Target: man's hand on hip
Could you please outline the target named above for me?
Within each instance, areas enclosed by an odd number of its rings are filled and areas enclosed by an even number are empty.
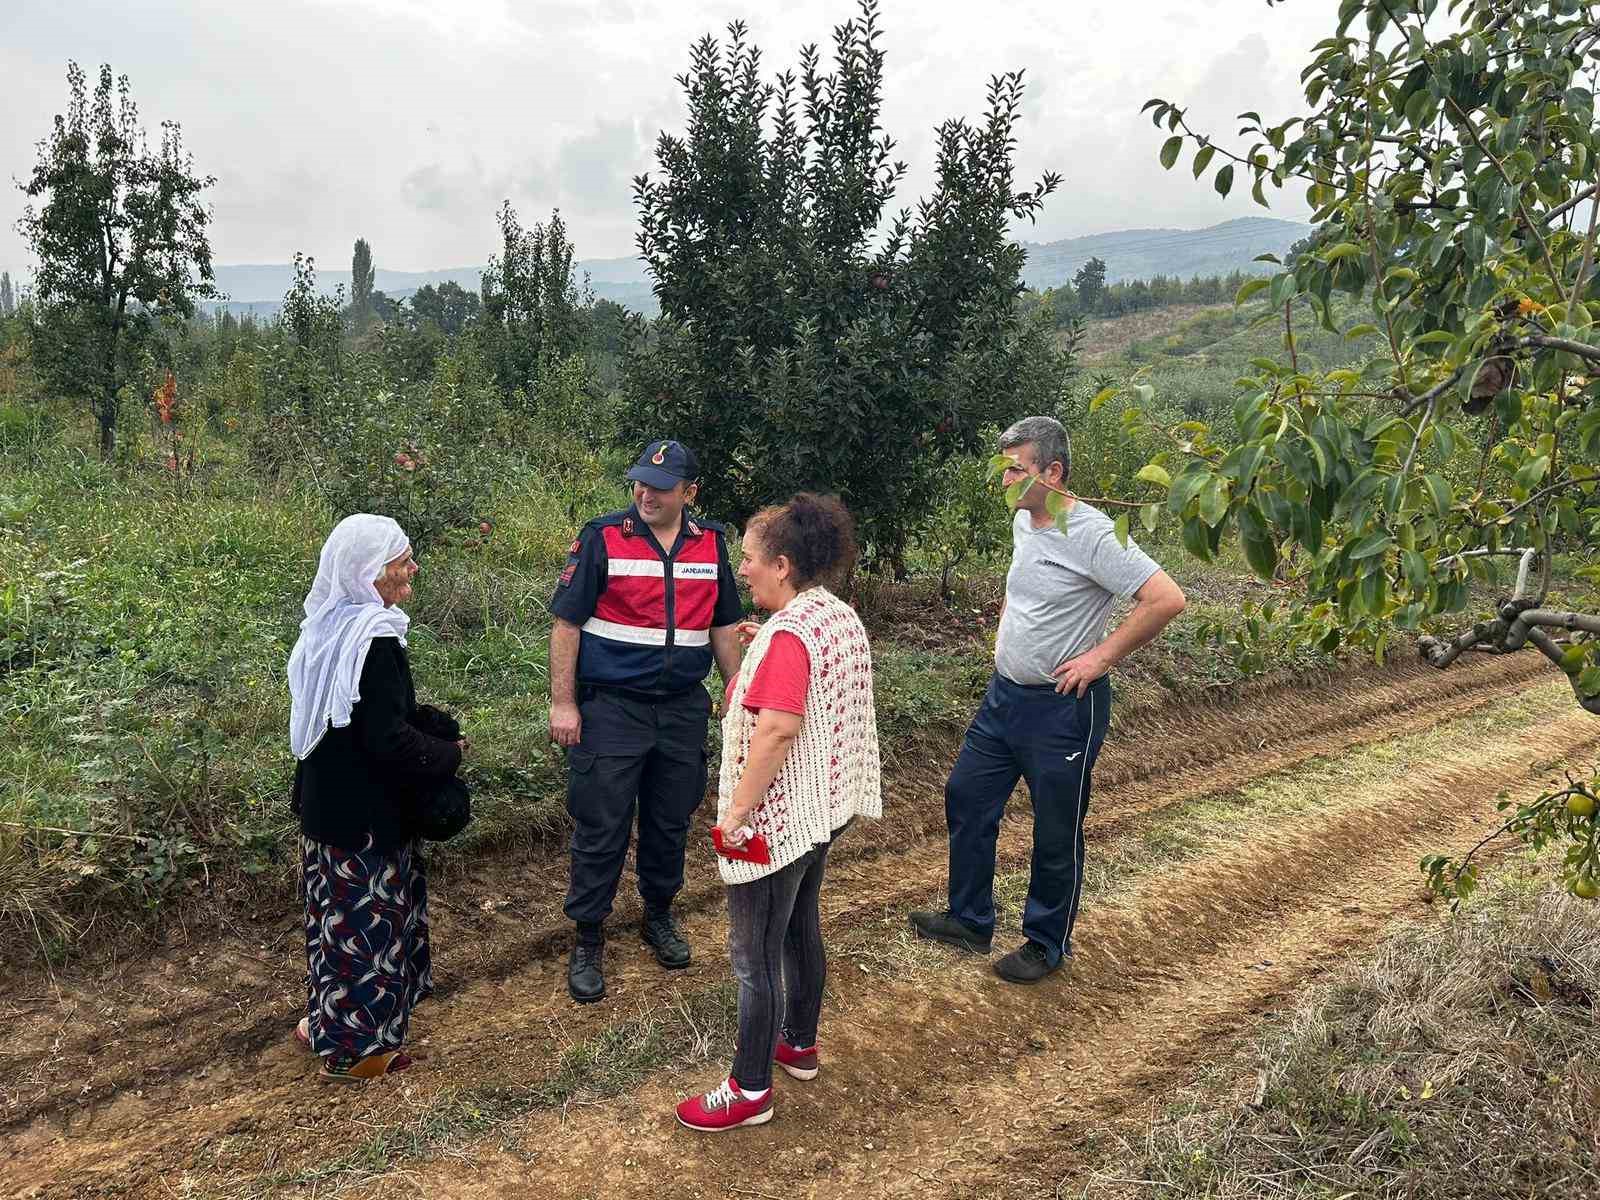
[[[578,706],[573,703],[552,704],[549,715],[550,737],[551,741],[559,746],[570,747],[577,745],[581,737],[581,716]]]
[[[1079,698],[1084,696],[1089,685],[1108,672],[1113,664],[1100,646],[1064,662],[1052,672],[1057,681],[1055,690],[1061,695],[1073,690]]]

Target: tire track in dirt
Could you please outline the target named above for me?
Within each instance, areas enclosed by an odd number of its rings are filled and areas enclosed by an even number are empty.
[[[304,1061],[285,1051],[283,1033],[292,1019],[296,969],[287,955],[282,970],[252,1005],[235,995],[224,1010],[206,997],[181,1009],[165,1040],[119,1062],[114,1039],[97,1045],[93,1028],[81,1039],[77,1069],[7,1121],[16,1136],[0,1170],[0,1188],[27,1188],[56,1166],[78,1177],[63,1194],[91,1194],[94,1185],[78,1172],[117,1171],[126,1182],[154,1177],[177,1161],[189,1162],[224,1134],[254,1141],[303,1118],[308,1084]],[[1544,672],[1532,656],[1442,675],[1419,668],[1367,672],[1287,696],[1267,722],[1282,735],[1269,749],[1260,749],[1262,713],[1252,704],[1244,713],[1217,708],[1129,723],[1119,736],[1140,749],[1123,757],[1110,745],[1100,771],[1114,782],[1099,790],[1092,828],[1100,833],[1161,808],[1304,759],[1430,725],[1481,707]],[[560,960],[568,937],[562,922],[558,938],[547,933],[530,939],[543,955],[500,973],[458,967],[465,984],[441,990],[443,1013],[425,1006],[419,1028],[433,1031],[431,1052],[446,1068],[418,1080],[424,1090],[450,1078],[493,1077],[497,1069],[520,1081],[539,1077],[555,1060],[549,1044],[597,1032],[635,997],[664,992],[664,976],[621,928],[608,958],[613,1003],[576,1011],[566,998]],[[828,896],[831,933],[871,919],[889,905],[906,906],[933,893],[944,876],[942,805],[925,799],[914,816],[899,823],[902,832],[926,825],[888,864],[894,886],[883,887],[884,865],[862,852],[840,854]],[[719,946],[725,935],[720,913],[704,898],[689,908],[688,932],[701,948],[701,964],[666,984],[703,983],[726,974]],[[1026,820],[1009,822],[1002,834],[1002,867],[1026,861]],[[356,1118],[369,1101],[351,1096],[338,1104]],[[516,939],[492,954],[501,965],[516,958]],[[174,1044],[184,1047],[175,1066],[159,1057]],[[1186,757],[1196,761],[1164,777],[1168,764]],[[449,924],[441,921],[440,943],[450,955]],[[721,888],[713,883],[700,889],[721,904]],[[1165,753],[1149,752],[1154,738],[1165,739]],[[549,1039],[525,1036],[543,1026]],[[707,863],[701,878],[715,878]]]
[[[1186,799],[1322,753],[1460,716],[1550,672],[1539,655],[1529,654],[1509,659],[1475,661],[1443,674],[1409,658],[1380,669],[1365,665],[1305,688],[1258,681],[1229,690],[1217,698],[1146,710],[1117,725],[1096,771],[1096,803],[1088,821],[1091,831],[1103,834],[1173,798]],[[434,891],[443,941],[457,922],[492,940],[472,962],[471,980],[502,979],[521,973],[530,961],[566,953],[571,927],[560,914],[561,894],[550,882],[565,872],[564,852],[516,866],[511,879],[496,876],[503,864],[446,876]],[[187,958],[203,960],[219,987],[188,979],[174,984],[173,954],[163,955],[159,974],[138,970],[123,983],[127,992],[113,1022],[58,1030],[37,1049],[10,1051],[5,1069],[12,1072],[39,1061],[92,1052],[112,1036],[125,1040],[214,1012],[219,1005],[235,1008],[261,967],[276,968],[278,964],[219,938],[197,944]],[[915,779],[895,781],[881,843],[892,846],[945,837],[940,791],[953,744],[938,762],[926,763]],[[690,883],[678,902],[682,912],[721,905],[722,896],[710,855],[694,843]],[[454,906],[451,892],[496,890],[539,897],[531,903],[513,901],[489,917]],[[281,1014],[275,1011],[233,1031],[233,1048],[254,1051],[275,1039]],[[0,1107],[0,1132],[48,1111],[47,1104]],[[56,1005],[106,1006],[102,988],[66,989]],[[630,875],[619,889],[615,927],[639,917]],[[288,913],[271,940],[297,950],[298,925]],[[883,848],[842,843],[834,867],[856,856],[871,858]],[[180,1054],[168,1063],[171,1071],[189,1070],[204,1059]],[[437,993],[445,999],[459,983],[447,977]],[[1350,737],[1330,743],[1325,735],[1343,731]]]
[[[1101,835],[1167,802],[1234,786],[1244,779],[1340,748],[1460,716],[1548,672],[1537,655],[1490,663],[1482,660],[1443,675],[1410,660],[1381,669],[1364,667],[1306,689],[1282,689],[1258,682],[1233,691],[1237,703],[1201,702],[1188,707],[1164,706],[1120,726],[1112,735],[1097,771],[1097,796],[1088,827]],[[472,963],[471,980],[500,979],[522,972],[532,960],[566,953],[571,928],[560,915],[561,894],[549,881],[566,870],[564,855],[542,857],[517,868],[511,881],[494,875],[497,866],[445,877],[434,904],[445,912],[439,928],[448,936],[453,918],[493,941]],[[279,964],[219,940],[197,946],[189,959],[207,959],[208,973],[223,980],[221,987],[173,986],[172,955],[164,956],[161,975],[135,973],[127,999],[163,995],[162,1004],[117,1008],[117,1020],[107,1028],[69,1029],[48,1048],[12,1052],[7,1061],[12,1070],[40,1060],[91,1051],[111,1034],[124,1040],[215,1011],[220,1004],[236,1008],[257,967]],[[942,841],[945,829],[939,796],[945,763],[928,764],[915,789],[900,780],[885,818],[883,845],[905,845],[929,837]],[[544,894],[542,903],[512,904],[488,918],[453,905],[450,892],[496,890]],[[689,912],[722,902],[711,857],[696,844],[690,847],[700,869],[679,901],[680,911]],[[277,1036],[277,1012],[233,1031],[235,1049],[257,1050]],[[625,878],[612,925],[622,927],[639,916],[637,902]],[[47,1104],[0,1109],[0,1131],[48,1111]],[[104,994],[97,988],[66,992],[59,1004],[104,1005]],[[831,866],[884,851],[845,843]],[[274,941],[294,948],[299,926],[288,913],[289,926],[280,925]],[[190,1069],[201,1059],[180,1057],[169,1064],[172,1071]],[[460,984],[447,977],[439,986],[442,999]],[[1326,733],[1346,731],[1350,737],[1333,743]]]
[[[715,1069],[656,1077],[630,1097],[569,1115],[537,1114],[496,1138],[515,1153],[487,1151],[474,1169],[431,1164],[404,1172],[413,1194],[470,1200],[526,1190],[549,1197],[750,1195],[900,1197],[1050,1195],[1075,1165],[1069,1147],[1090,1125],[1102,1125],[1190,1074],[1195,1064],[1344,956],[1375,941],[1392,920],[1426,913],[1416,866],[1419,856],[1484,828],[1500,788],[1527,783],[1531,764],[1591,754],[1600,746],[1600,723],[1575,709],[1548,725],[1487,740],[1471,760],[1419,767],[1407,780],[1341,810],[1314,814],[1294,831],[1274,827],[1236,846],[1145,881],[1135,910],[1086,911],[1074,976],[1029,989],[1003,985],[972,959],[953,959],[948,977],[901,979],[850,995],[826,1014],[825,1071],[812,1085],[777,1079],[779,1112],[772,1124],[725,1139],[697,1137],[675,1127],[670,1104],[687,1090],[714,1082]],[[393,1195],[395,1178],[356,1188],[356,1195]]]

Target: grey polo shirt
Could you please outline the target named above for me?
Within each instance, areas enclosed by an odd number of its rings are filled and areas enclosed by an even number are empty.
[[[1126,547],[1119,545],[1111,518],[1080,499],[1069,510],[1065,534],[1052,524],[1038,530],[1027,512],[1016,512],[1013,523],[1013,556],[1007,578],[1005,612],[997,634],[995,662],[999,675],[1024,686],[1055,683],[1051,671],[1063,662],[1091,649],[1104,639],[1107,621],[1115,600],[1131,596],[1161,568],[1130,539]]]

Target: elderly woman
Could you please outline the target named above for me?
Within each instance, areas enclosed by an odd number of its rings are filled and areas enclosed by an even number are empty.
[[[826,970],[818,901],[831,840],[858,815],[881,816],[880,762],[875,720],[871,658],[865,631],[854,610],[822,584],[844,573],[855,555],[852,519],[837,498],[804,494],[754,515],[744,536],[740,575],[747,581],[756,605],[774,614],[755,633],[739,673],[728,685],[723,723],[718,827],[725,847],[745,848],[754,834],[765,840],[770,862],[719,859],[729,898],[731,959],[739,985],[738,1045],[730,1076],[713,1091],[681,1102],[676,1113],[686,1127],[710,1132],[767,1122],[773,1114],[771,1087],[774,1060],[793,1078],[809,1080],[819,1072],[817,1033]]]
[[[318,574],[304,603],[305,619],[287,667],[291,694],[291,747],[297,760],[293,806],[301,821],[308,978],[307,1016],[300,1021],[295,1036],[322,1058],[321,1078],[357,1082],[404,1069],[413,1061],[401,1049],[413,1005],[432,991],[424,863],[405,813],[404,797],[454,775],[467,744],[428,736],[411,724],[418,708],[405,649],[409,618],[397,605],[410,597],[418,566],[402,527],[387,517],[357,513],[338,523],[321,550]]]

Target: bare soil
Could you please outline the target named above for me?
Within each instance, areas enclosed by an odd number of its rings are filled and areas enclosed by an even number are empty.
[[[1416,860],[1486,829],[1496,794],[1600,745],[1600,724],[1574,708],[1535,728],[1505,727],[1450,762],[1420,762],[1403,780],[1254,833],[1236,845],[1150,874],[1130,902],[1085,910],[1073,970],[1031,989],[1002,985],[979,959],[955,956],[885,974],[873,948],[904,938],[905,911],[939,901],[946,869],[941,784],[956,747],[897,780],[874,838],[847,836],[831,858],[824,917],[835,960],[825,1021],[823,1074],[806,1086],[779,1076],[775,1121],[725,1138],[692,1138],[671,1120],[671,1102],[715,1082],[716,1067],[662,1068],[610,1102],[522,1113],[440,1154],[410,1152],[400,1138],[367,1170],[299,1189],[287,1182],[347,1153],[375,1126],[420,1125],[462,1089],[526,1088],[552,1076],[562,1051],[648,1009],[726,985],[722,888],[698,836],[681,907],[697,961],[687,972],[661,973],[633,934],[638,901],[624,880],[608,953],[608,1001],[579,1008],[565,994],[564,856],[559,851],[446,875],[433,886],[438,992],[413,1023],[416,1070],[363,1088],[326,1088],[289,1036],[301,997],[300,915],[280,912],[221,936],[193,937],[117,965],[8,980],[0,1006],[7,1034],[0,1060],[0,1194],[59,1197],[304,1194],[483,1196],[1049,1195],[1070,1175],[1083,1131],[1159,1095],[1206,1054],[1394,921],[1426,913]],[[1443,674],[1409,662],[1359,670],[1295,689],[1253,684],[1221,699],[1147,711],[1119,727],[1098,766],[1088,851],[1187,802],[1301,763],[1435,727],[1555,678],[1535,655],[1470,662]],[[1000,835],[1001,870],[1027,865],[1028,806],[1017,804]]]

